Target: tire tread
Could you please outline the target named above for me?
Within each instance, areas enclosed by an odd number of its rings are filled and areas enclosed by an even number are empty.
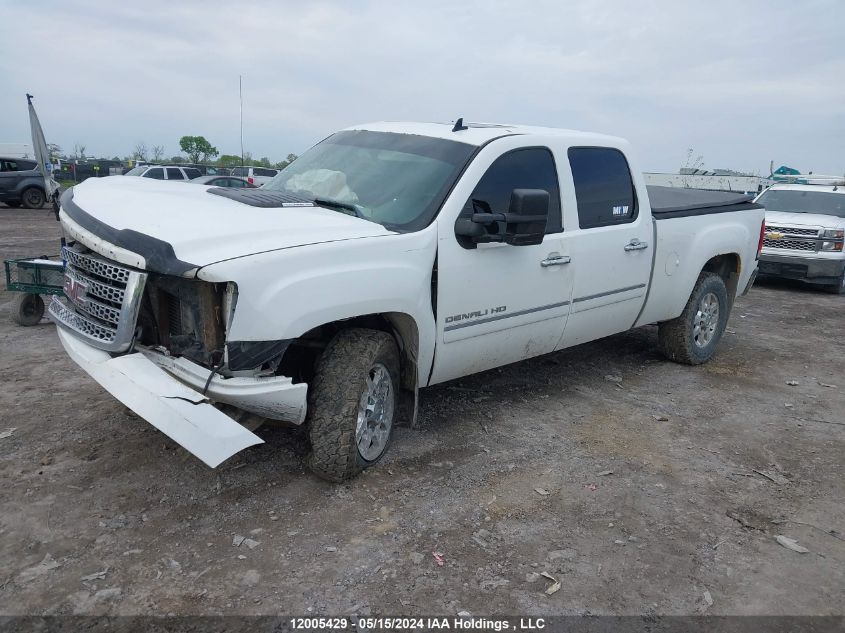
[[[730,301],[727,297],[727,290],[721,277],[714,272],[702,272],[699,276],[681,315],[674,319],[660,323],[658,327],[659,348],[662,354],[670,360],[683,364],[694,365],[701,364],[709,360],[713,352],[704,357],[695,354],[691,326],[694,313],[696,311],[703,286],[713,279],[718,280],[724,290],[724,295],[727,300],[720,306],[720,310],[730,311]],[[714,350],[721,338],[729,314],[726,315],[713,343]]]
[[[310,465],[315,474],[330,481],[339,482],[349,479],[371,464],[363,461],[359,456],[355,440],[355,428],[358,404],[361,396],[361,380],[374,361],[381,358],[394,378],[394,395],[398,373],[398,351],[393,337],[385,332],[360,328],[353,328],[339,332],[327,346],[318,362],[316,374],[309,389],[308,424],[312,450]]]

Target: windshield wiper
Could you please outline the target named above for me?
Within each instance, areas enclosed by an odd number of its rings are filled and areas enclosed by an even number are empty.
[[[369,220],[361,211],[357,205],[350,203],[327,198],[318,198],[313,198],[313,202],[318,205],[340,210],[348,210],[352,212],[352,214],[359,218]]]

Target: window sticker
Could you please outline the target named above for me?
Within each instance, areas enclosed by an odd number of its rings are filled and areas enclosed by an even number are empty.
[[[613,206],[612,211],[612,216],[617,217],[625,216],[628,215],[629,205],[619,205],[617,206]]]

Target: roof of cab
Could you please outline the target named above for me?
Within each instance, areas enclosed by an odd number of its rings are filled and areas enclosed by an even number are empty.
[[[468,128],[453,132],[454,123],[420,122],[376,122],[352,126],[346,130],[363,130],[417,135],[452,140],[478,146],[503,136],[520,135],[530,135],[564,137],[581,144],[617,145],[627,143],[623,138],[558,128],[503,124],[468,122],[463,123]]]

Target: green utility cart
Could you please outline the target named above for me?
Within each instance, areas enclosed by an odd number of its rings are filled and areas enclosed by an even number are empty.
[[[45,305],[41,295],[63,295],[64,273],[64,262],[56,257],[44,256],[37,258],[13,259],[4,261],[7,291],[18,293],[11,305],[11,317],[14,322],[23,326],[30,326],[38,324],[44,315]]]

